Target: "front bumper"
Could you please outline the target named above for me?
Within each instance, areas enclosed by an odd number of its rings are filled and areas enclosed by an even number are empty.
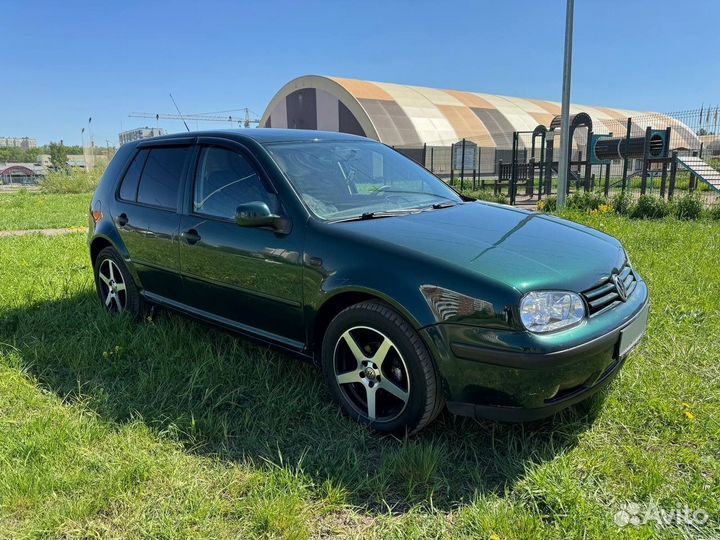
[[[529,421],[543,418],[585,399],[607,386],[619,371],[630,350],[620,351],[622,332],[645,330],[649,305],[646,285],[642,281],[631,301],[617,308],[617,313],[608,312],[598,317],[606,317],[602,321],[594,320],[578,331],[562,333],[568,344],[565,348],[556,336],[547,341],[524,333],[475,328],[454,324],[438,324],[422,329],[423,336],[431,348],[444,382],[448,409],[455,414],[505,421]]]

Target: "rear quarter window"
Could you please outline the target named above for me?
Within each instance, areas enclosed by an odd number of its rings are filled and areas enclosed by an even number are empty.
[[[141,174],[137,191],[137,202],[168,209],[175,209],[177,204],[178,191],[182,174],[187,160],[190,154],[190,147],[170,147],[168,148],[151,148]]]
[[[122,181],[119,192],[119,197],[124,200],[131,201],[136,201],[137,195],[137,190],[141,174],[148,154],[148,150],[142,150],[136,154]]]

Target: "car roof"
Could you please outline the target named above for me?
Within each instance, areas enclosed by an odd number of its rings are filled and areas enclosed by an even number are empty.
[[[207,136],[222,137],[240,141],[252,140],[261,144],[279,142],[289,142],[323,140],[368,140],[366,137],[337,132],[297,129],[259,128],[249,129],[240,129],[210,130],[182,132],[152,138],[152,140],[175,139],[179,137],[198,136]]]

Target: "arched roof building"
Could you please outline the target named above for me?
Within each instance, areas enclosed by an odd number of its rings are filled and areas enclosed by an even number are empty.
[[[346,132],[370,137],[392,146],[407,147],[427,145],[448,146],[464,138],[482,147],[511,149],[513,131],[531,131],[539,124],[549,126],[553,118],[560,113],[560,104],[556,102],[452,90],[448,90],[320,76],[302,76],[287,83],[272,99],[261,119],[260,127],[296,128]],[[698,137],[681,122],[665,115],[613,108],[571,105],[571,114],[585,112],[592,118],[594,133],[614,133],[617,137],[625,134],[627,117],[633,117],[632,131],[634,136],[643,134],[646,126],[664,130],[669,125],[673,130],[672,147],[699,148]]]

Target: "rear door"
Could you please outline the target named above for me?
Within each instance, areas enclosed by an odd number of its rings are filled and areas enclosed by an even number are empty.
[[[268,227],[261,228],[241,227],[234,220],[238,204],[258,201],[265,202],[277,215],[286,213],[276,191],[252,154],[238,143],[214,138],[201,138],[194,178],[188,182],[185,211],[181,219],[179,248],[186,304],[209,314],[226,319],[236,326],[294,347],[301,347],[304,340],[302,309],[302,226],[293,226],[289,233],[282,234]]]
[[[115,209],[113,217],[145,292],[179,301],[181,293],[180,263],[178,248],[178,233],[180,218],[178,210],[181,203],[184,182],[193,149],[192,140],[164,141],[141,144],[120,185],[116,195]]]

